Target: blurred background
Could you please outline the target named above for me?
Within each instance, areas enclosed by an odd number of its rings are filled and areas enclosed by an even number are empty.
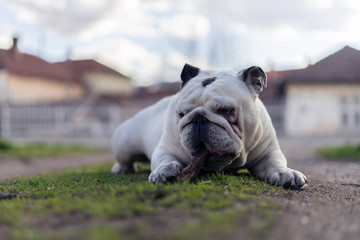
[[[305,0],[301,1],[231,0],[226,1],[214,0],[106,0],[0,0],[0,138],[13,141],[64,140],[97,141],[107,144],[114,129],[119,123],[130,117],[139,110],[165,96],[179,91],[179,76],[184,63],[189,63],[203,69],[235,71],[254,65],[260,66],[267,72],[269,79],[268,87],[259,96],[265,102],[279,136],[324,136],[328,137],[349,136],[360,136],[360,32],[358,28],[360,21],[360,3],[355,0]]]

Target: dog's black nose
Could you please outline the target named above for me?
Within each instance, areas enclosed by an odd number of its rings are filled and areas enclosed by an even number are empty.
[[[192,122],[196,125],[194,125],[196,129],[199,129],[200,130],[205,128],[207,123],[210,121],[205,117],[202,115],[196,115],[192,120]]]
[[[196,115],[192,120],[193,125],[192,132],[192,148],[198,150],[202,148],[203,146],[203,139],[206,132],[207,130],[208,132],[208,126],[209,120],[205,117],[202,115]]]

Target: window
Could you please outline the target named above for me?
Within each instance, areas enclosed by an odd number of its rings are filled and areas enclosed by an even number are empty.
[[[341,123],[342,127],[351,128],[360,128],[360,95],[356,95],[354,96],[343,96],[340,98],[341,116]]]
[[[355,96],[354,99],[354,104],[359,106],[360,101],[360,97],[359,96]]]
[[[342,126],[346,127],[347,125],[348,127],[348,116],[346,112],[342,114]]]
[[[360,116],[359,112],[356,112],[354,116],[354,124],[357,128],[358,127],[360,126]]]
[[[342,97],[341,97],[340,101],[343,106],[347,105],[347,98],[348,97],[344,96]]]

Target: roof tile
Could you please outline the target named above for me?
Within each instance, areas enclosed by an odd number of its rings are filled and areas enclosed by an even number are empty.
[[[345,47],[314,64],[302,69],[297,70],[281,71],[277,73],[277,77],[282,79],[287,82],[295,82],[318,83],[326,82],[343,83],[360,83],[360,51],[355,49],[348,46]]]
[[[66,81],[79,81],[83,80],[82,73],[87,72],[98,71],[113,74],[130,80],[129,78],[114,70],[92,59],[60,62],[56,63],[50,63],[38,57],[31,55],[22,53],[18,51],[16,43],[18,41],[14,40],[14,45],[10,49],[6,50],[0,49],[0,69],[6,69],[11,72],[31,76],[43,77],[55,80]]]

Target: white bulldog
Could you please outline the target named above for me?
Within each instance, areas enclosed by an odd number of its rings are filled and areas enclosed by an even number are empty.
[[[113,153],[117,161],[112,169],[112,173],[132,173],[136,171],[134,163],[141,155],[151,160],[151,173],[149,177],[149,182],[165,182],[174,180],[181,170],[193,160],[197,152],[204,151],[208,153],[202,169],[208,171],[236,171],[242,168],[247,168],[256,177],[274,185],[299,188],[304,187],[308,181],[305,175],[300,172],[287,167],[287,161],[279,146],[273,125],[264,105],[257,96],[267,84],[267,77],[263,70],[259,67],[254,66],[236,73],[232,73],[203,71],[186,63],[181,74],[182,86],[178,94],[163,99],[151,106],[143,110],[130,119],[121,124],[115,131],[112,141]]]

